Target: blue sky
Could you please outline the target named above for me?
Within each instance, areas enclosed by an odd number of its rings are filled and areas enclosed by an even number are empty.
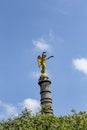
[[[87,110],[87,35],[87,9],[86,4],[87,6],[87,0],[43,0],[45,1],[38,0],[31,0],[33,1],[28,0],[24,1],[25,0],[14,0],[16,1],[8,0],[9,1],[3,0],[5,1],[0,1],[0,119],[6,118],[12,115],[16,115],[25,107],[31,108],[34,113],[39,109],[40,93],[39,95],[40,89],[38,85],[38,76],[40,72],[37,63],[37,56],[42,54],[42,52],[46,50],[48,56],[53,55],[55,57],[47,62],[47,71],[52,82],[51,87],[54,113],[56,116],[61,115],[70,114],[72,109],[76,109],[77,112]]]

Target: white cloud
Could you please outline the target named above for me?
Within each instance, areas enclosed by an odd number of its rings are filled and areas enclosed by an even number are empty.
[[[46,38],[40,38],[36,40],[32,40],[32,44],[34,45],[34,51],[47,51],[49,54],[55,51],[55,48],[58,48],[59,45],[63,43],[64,43],[64,41],[63,37],[62,37],[54,32],[53,30],[50,30],[48,35],[43,36]]]
[[[7,114],[10,115],[18,115],[17,110],[17,108],[11,104],[10,105],[8,104],[4,104],[5,109]]]
[[[24,108],[27,108],[33,112],[31,113],[35,113],[39,111],[40,107],[40,102],[37,100],[29,98],[25,99],[20,103],[16,103],[19,104],[14,106],[15,105],[11,104],[5,103],[1,101],[0,102],[0,120],[9,118],[10,117],[18,116],[19,112],[20,114],[21,112]]]
[[[17,116],[18,115],[17,110],[17,108],[11,104],[3,103],[4,102],[0,101],[0,108],[3,112],[2,114],[0,110],[0,116],[1,114],[0,119],[3,118],[7,118],[11,116]]]
[[[30,76],[31,76],[35,79],[39,79],[39,78],[41,74],[41,69],[40,67],[40,71],[36,71],[32,72]],[[48,70],[46,70],[46,74],[51,78],[52,77]]]
[[[37,113],[35,112],[39,111],[40,107],[40,102],[34,99],[28,98],[29,99],[25,99],[22,103],[19,104],[21,105],[23,109],[26,108],[30,109],[32,112],[33,113]]]
[[[48,41],[53,44],[55,45],[51,47],[53,48],[51,49],[53,49],[54,46],[57,47],[57,45],[64,43],[64,41],[63,37],[62,37],[54,32],[55,31],[50,30],[49,35],[49,40]]]
[[[44,39],[41,39],[37,40],[32,40],[33,45],[34,45],[36,50],[46,51],[50,51],[51,49],[51,45],[47,43],[46,42]]]
[[[41,73],[37,71],[35,72],[36,71],[32,72],[32,74],[33,78],[38,79],[40,77]]]
[[[51,42],[55,41],[55,35],[54,31],[50,30],[49,33],[49,41]]]
[[[72,61],[75,68],[76,69],[81,72],[85,74],[86,76],[87,74],[87,58],[79,58],[75,59]]]

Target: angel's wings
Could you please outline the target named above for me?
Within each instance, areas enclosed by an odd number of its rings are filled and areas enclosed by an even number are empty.
[[[39,68],[41,65],[42,59],[40,55],[37,57],[38,64]]]

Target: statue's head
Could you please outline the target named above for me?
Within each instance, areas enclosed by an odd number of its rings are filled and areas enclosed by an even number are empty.
[[[42,55],[42,57],[46,57],[46,52],[43,52]]]

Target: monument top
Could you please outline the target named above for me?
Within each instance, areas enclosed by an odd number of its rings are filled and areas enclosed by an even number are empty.
[[[40,78],[41,77],[44,78],[48,78],[48,76],[46,72],[46,60],[50,59],[51,58],[55,56],[51,56],[47,57],[46,52],[43,52],[41,57],[39,54],[37,58],[38,64],[39,65],[37,66],[42,67],[41,74]]]

